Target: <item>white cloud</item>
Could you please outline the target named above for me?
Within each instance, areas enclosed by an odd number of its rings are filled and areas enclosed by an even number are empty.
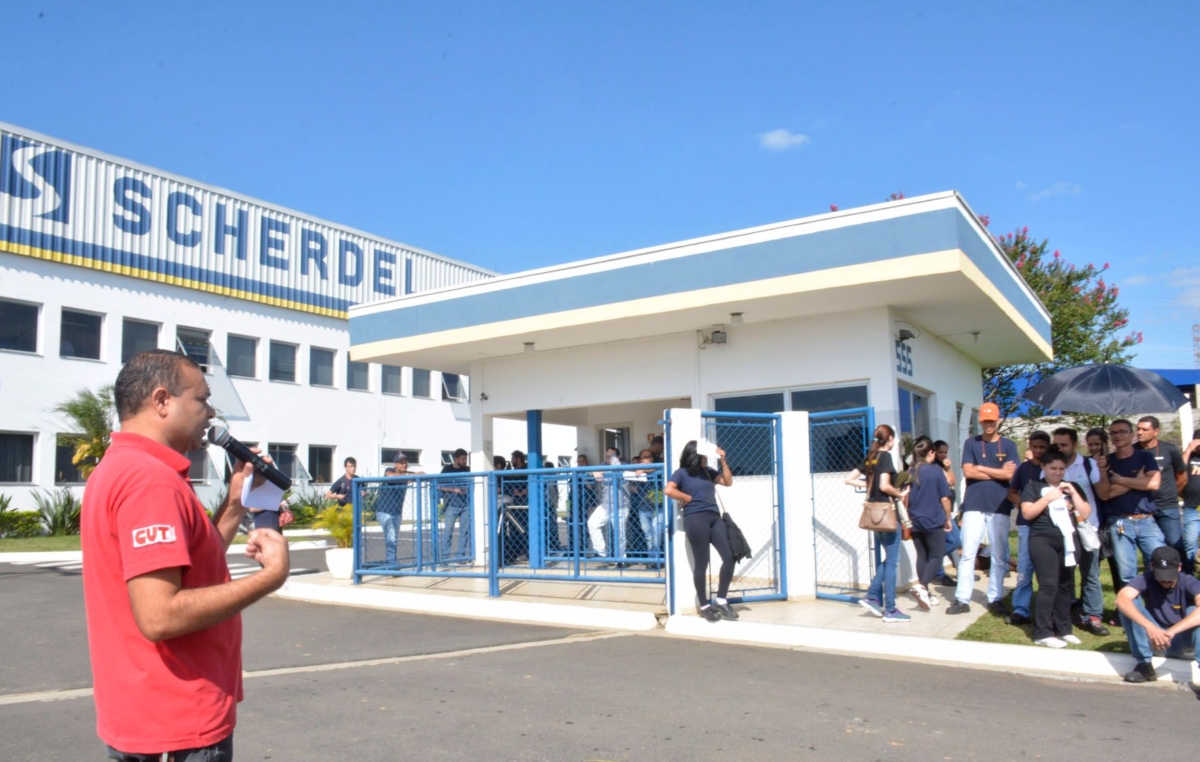
[[[788,129],[780,128],[758,135],[760,147],[771,151],[780,152],[799,148],[811,142],[810,138],[803,134],[791,133]]]
[[[1178,268],[1169,276],[1168,281],[1173,289],[1178,291],[1173,303],[1192,310],[1200,310],[1200,267]]]
[[[1029,187],[1024,181],[1018,180],[1015,184],[1015,189],[1019,191],[1023,191]]]
[[[1051,197],[1067,195],[1078,195],[1082,189],[1080,185],[1063,181],[1059,181],[1036,193],[1029,196],[1030,201],[1035,202]]]
[[[1121,279],[1120,285],[1125,286],[1136,286],[1148,284],[1156,280],[1156,276],[1154,276],[1143,274],[1134,274],[1134,275]]]

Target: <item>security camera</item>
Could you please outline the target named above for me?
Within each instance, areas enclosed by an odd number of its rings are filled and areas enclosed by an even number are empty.
[[[902,343],[914,338],[917,336],[914,332],[907,329],[899,329],[898,334],[898,340]]]
[[[711,344],[725,344],[727,340],[727,335],[723,328],[715,328],[711,334]]]

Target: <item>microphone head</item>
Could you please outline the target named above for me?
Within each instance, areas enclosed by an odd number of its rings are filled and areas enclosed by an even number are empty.
[[[216,445],[223,446],[229,440],[230,436],[227,428],[223,426],[213,425],[208,429],[208,441]]]

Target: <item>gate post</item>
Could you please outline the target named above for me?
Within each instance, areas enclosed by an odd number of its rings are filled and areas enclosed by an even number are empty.
[[[785,535],[779,544],[786,560],[787,591],[789,600],[814,600],[816,595],[816,573],[813,484],[811,471],[809,413],[800,411],[780,413],[782,452],[777,467],[783,475],[783,504],[786,510]]]
[[[676,615],[683,612],[694,613],[693,607],[697,605],[692,581],[691,564],[682,518],[673,500],[667,499],[664,508],[667,512],[667,591],[668,615]],[[703,425],[700,409],[669,409],[667,413],[667,424],[665,428],[665,479],[669,479],[677,465],[679,455],[688,441],[703,438]]]

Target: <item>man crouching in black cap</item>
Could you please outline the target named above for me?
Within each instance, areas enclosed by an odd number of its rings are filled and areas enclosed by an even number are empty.
[[[1181,558],[1174,548],[1163,546],[1153,551],[1149,570],[1134,578],[1117,594],[1116,603],[1132,654],[1138,662],[1134,670],[1124,676],[1125,682],[1136,683],[1156,681],[1157,675],[1151,662],[1153,649],[1164,651],[1168,657],[1182,658],[1185,647],[1196,647],[1200,624],[1200,581],[1188,574],[1181,573]],[[1195,655],[1200,658],[1200,649]]]

